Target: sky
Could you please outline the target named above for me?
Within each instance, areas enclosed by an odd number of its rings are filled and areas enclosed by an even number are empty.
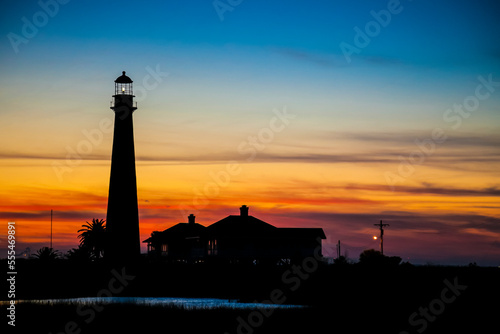
[[[0,170],[0,250],[6,258],[7,221],[15,221],[18,252],[50,245],[50,209],[53,213],[53,247],[63,252],[78,246],[77,231],[87,220],[106,218],[114,112],[109,108],[115,80],[124,70],[133,80],[138,109],[134,112],[134,126],[141,239],[146,239],[152,231],[163,230],[196,214],[196,222],[207,226],[231,214],[238,214],[240,205],[247,204],[253,216],[279,227],[319,227],[324,228],[323,255],[335,258],[337,240],[342,242],[342,252],[354,261],[364,249],[378,248],[376,222],[388,223],[384,237],[384,253],[417,264],[500,265],[500,6],[497,1],[432,1],[428,0],[273,2],[259,0],[181,1],[99,1],[57,0],[25,1],[3,0],[0,13]]]

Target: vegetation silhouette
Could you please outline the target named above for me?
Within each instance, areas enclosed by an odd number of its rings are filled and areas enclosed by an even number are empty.
[[[43,247],[36,251],[36,252],[33,256],[37,259],[41,261],[53,261],[60,258],[61,256],[60,252],[49,247]]]
[[[93,218],[90,224],[87,220],[86,224],[82,225],[82,229],[78,230],[79,234],[78,237],[80,240],[80,247],[81,249],[78,254],[74,254],[77,251],[73,252],[74,256],[79,255],[85,255],[85,252],[88,252],[92,260],[99,260],[102,256],[106,247],[107,242],[106,225],[105,220]]]
[[[335,257],[334,262],[333,260],[334,265],[341,266],[345,266],[349,264],[349,263],[346,257],[344,256],[340,256],[336,258]]]
[[[78,248],[73,248],[69,250],[68,251],[66,257],[70,262],[77,263],[83,263],[92,261],[93,255],[91,251],[88,247],[80,245]]]
[[[398,266],[402,260],[400,256],[391,256],[391,257],[384,255],[379,251],[373,249],[369,249],[362,252],[359,257],[359,264],[366,266]]]

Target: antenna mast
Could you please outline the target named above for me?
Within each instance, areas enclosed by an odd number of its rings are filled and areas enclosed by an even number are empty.
[[[52,250],[52,229],[53,223],[52,225],[53,219],[53,211],[51,208],[51,224],[50,233],[51,231],[50,236],[50,247]]]

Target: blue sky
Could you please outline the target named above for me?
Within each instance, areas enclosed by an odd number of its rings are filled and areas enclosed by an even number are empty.
[[[135,49],[142,45],[141,54],[150,54],[146,48],[170,44],[195,45],[202,47],[231,45],[264,48],[291,49],[307,53],[329,56],[342,55],[339,46],[342,41],[352,43],[355,25],[364,28],[366,23],[372,20],[371,11],[378,12],[387,8],[388,1],[316,1],[309,3],[302,1],[290,1],[285,4],[275,2],[255,1],[243,1],[231,11],[223,12],[224,21],[220,20],[212,1],[191,1],[188,6],[182,1],[148,1],[143,4],[127,1],[91,1],[79,2],[74,0],[60,6],[55,16],[49,18],[48,22],[28,45],[21,46],[21,50],[27,50],[35,44],[56,47],[52,51],[61,51],[62,55],[75,56],[90,44],[97,48],[108,44],[115,48],[114,42]],[[466,66],[476,63],[478,55],[486,62],[492,62],[499,57],[499,26],[498,22],[499,4],[494,1],[403,1],[399,4],[400,12],[392,15],[389,25],[383,29],[363,51],[359,58],[375,59],[429,67]],[[41,8],[36,1],[17,2],[8,0],[3,2],[1,30],[4,36],[9,32],[20,33],[22,26],[21,17],[32,18]],[[9,45],[4,38],[1,51],[7,51]]]

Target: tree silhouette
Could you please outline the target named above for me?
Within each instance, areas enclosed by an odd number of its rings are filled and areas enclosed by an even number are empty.
[[[60,255],[58,251],[48,247],[43,247],[36,251],[36,254],[34,254],[34,257],[40,260],[45,261],[52,261],[60,257],[58,256]]]
[[[74,262],[83,262],[90,261],[92,258],[92,252],[86,247],[80,245],[78,248],[73,248],[67,252],[67,259],[70,260]]]
[[[80,240],[80,247],[89,251],[92,259],[99,260],[103,254],[106,243],[106,228],[104,219],[99,219],[93,218],[92,223],[86,222],[86,224],[82,225],[82,229],[78,230],[79,234],[78,237]]]
[[[367,249],[369,250],[365,250],[360,254],[359,258],[359,262],[362,264],[377,264],[383,262],[384,256],[380,251],[377,251],[373,249]]]
[[[360,254],[359,263],[363,265],[376,266],[384,265],[395,266],[399,265],[401,261],[401,257],[395,256],[389,257],[384,255],[379,251],[373,249],[369,249],[364,251]]]
[[[347,265],[349,264],[345,256],[339,256],[338,258],[334,259],[334,264],[337,265],[342,266]]]

